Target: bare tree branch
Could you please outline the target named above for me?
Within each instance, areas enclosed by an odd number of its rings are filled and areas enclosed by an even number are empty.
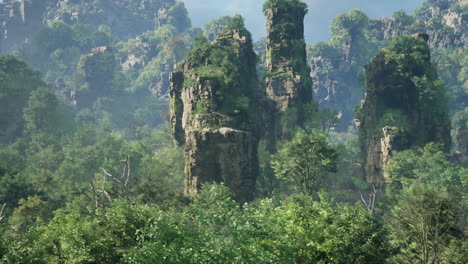
[[[6,208],[6,204],[5,202],[2,206],[1,210],[0,211],[0,223],[4,218],[4,214],[3,216],[4,210],[5,206]]]
[[[361,192],[360,193],[361,199],[363,202],[366,208],[371,214],[374,212],[376,196],[377,191],[376,190],[375,185],[373,185],[373,191],[370,195],[369,193],[369,199],[367,202],[364,198]]]

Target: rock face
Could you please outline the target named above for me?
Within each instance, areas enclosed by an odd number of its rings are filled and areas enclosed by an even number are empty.
[[[197,47],[192,51],[187,60],[181,63],[171,75],[171,121],[175,140],[180,144],[185,144],[185,168],[186,173],[185,192],[190,195],[197,193],[203,183],[208,182],[224,182],[233,192],[237,200],[244,202],[252,199],[258,170],[258,137],[256,120],[258,85],[256,70],[256,56],[252,48],[252,42],[249,34],[244,28],[224,30],[212,44],[207,43],[202,47]],[[229,58],[230,66],[224,68],[220,65],[219,58],[224,55]]]
[[[337,111],[341,121],[337,129],[341,131],[346,131],[354,119],[354,110],[353,106],[359,103],[361,99],[357,96],[362,94],[355,91],[362,91],[361,85],[359,83],[357,69],[344,60],[337,60],[329,57],[321,56],[310,58],[309,63],[311,67],[311,76],[313,84],[313,92],[314,98],[319,104],[320,109],[328,108]]]
[[[168,10],[176,4],[176,0],[149,0],[127,1],[123,0],[109,1],[61,0],[4,0],[0,2],[0,54],[8,53],[20,47],[24,41],[42,28],[44,24],[47,24],[55,20],[61,20],[69,24],[81,23],[90,25],[97,28],[101,25],[106,25],[110,27],[114,35],[122,39],[127,39],[132,36],[157,28],[168,23]]]
[[[28,37],[39,30],[42,26],[43,15],[46,10],[47,1],[21,0],[23,1],[11,0],[6,0],[0,3],[0,54],[7,53],[19,47],[24,41]]]
[[[450,124],[447,107],[445,91],[438,79],[435,69],[430,60],[430,51],[427,43],[429,36],[425,34],[418,34],[412,37],[400,37],[393,41],[388,47],[384,49],[365,67],[366,75],[366,98],[359,111],[357,123],[360,133],[365,161],[365,170],[367,181],[378,186],[382,186],[386,178],[384,169],[393,151],[399,151],[408,149],[414,146],[423,146],[430,142],[437,142],[442,144],[448,152],[450,145]]]
[[[301,126],[304,118],[302,115],[304,105],[312,101],[312,84],[310,76],[310,69],[306,61],[306,52],[304,38],[304,17],[306,14],[306,9],[302,7],[289,6],[291,7],[271,8],[267,10],[266,70],[265,86],[267,100],[268,98],[266,118],[270,126],[266,132],[272,134],[266,136],[272,141],[277,138],[282,139],[286,139],[290,137],[287,131],[291,128],[297,125]],[[286,112],[290,112],[286,118]]]
[[[60,20],[70,24],[81,23],[90,25],[97,28],[101,25],[106,25],[110,27],[114,35],[121,39],[125,40],[132,36],[137,35],[149,30],[151,30],[168,23],[168,9],[177,3],[175,0],[147,0],[127,1],[123,0],[105,1],[70,0],[29,0],[32,1],[42,1],[55,2],[54,4],[50,4],[51,8],[49,12],[45,15],[44,20],[48,23],[55,20]]]
[[[463,6],[468,4],[468,0],[455,0],[453,1],[443,1],[432,3],[427,2],[423,4],[423,8],[416,18],[420,24],[427,28],[426,32],[429,36],[429,47],[435,48],[464,47],[468,41],[468,37],[466,34],[468,31],[468,12],[463,10]],[[395,18],[382,18],[371,21],[369,28],[374,38],[380,41],[391,40],[402,35],[416,33],[417,27],[402,27]],[[435,24],[439,23],[438,28],[434,30],[434,26],[428,24]],[[439,17],[441,21],[437,21]]]
[[[161,70],[160,79],[156,82],[151,84],[150,89],[151,92],[161,98],[167,97],[169,94],[168,89],[170,86],[170,75],[174,68],[174,64],[161,64],[160,66]]]

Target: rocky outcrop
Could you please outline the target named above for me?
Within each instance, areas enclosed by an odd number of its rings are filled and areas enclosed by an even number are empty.
[[[403,35],[416,33],[417,30],[421,30],[421,27],[426,27],[426,32],[429,36],[429,46],[432,48],[464,47],[468,41],[468,37],[466,33],[468,32],[468,12],[463,10],[463,6],[468,4],[468,0],[457,0],[439,4],[435,3],[432,4],[428,2],[424,3],[417,18],[416,24],[406,26],[402,25],[394,18],[383,18],[371,20],[369,25],[369,29],[372,38],[381,41],[388,41]]]
[[[267,17],[266,64],[266,74],[265,81],[266,98],[271,101],[265,105],[273,108],[266,111],[266,119],[269,123],[269,127],[266,132],[271,145],[274,145],[274,139],[286,139],[290,137],[289,132],[291,128],[298,125],[301,126],[304,120],[303,111],[303,106],[312,101],[312,85],[310,75],[310,69],[306,61],[306,52],[304,38],[304,17],[306,13],[306,9],[302,6],[285,6],[278,8],[271,8],[266,11]]]
[[[448,152],[450,145],[450,124],[447,105],[445,100],[446,94],[438,79],[435,69],[430,60],[429,47],[427,43],[429,36],[425,34],[418,34],[412,37],[401,37],[394,40],[388,47],[384,49],[365,67],[366,75],[366,98],[359,111],[357,125],[359,129],[362,143],[365,162],[365,173],[368,182],[382,187],[386,179],[385,167],[393,151],[400,151],[416,146],[423,146],[430,142],[437,142],[442,144]]]
[[[173,71],[174,69],[174,65],[172,64],[161,64],[160,67],[161,73],[158,80],[151,84],[150,86],[150,90],[151,92],[159,97],[166,97],[169,95],[170,79],[170,75]]]
[[[47,6],[47,1],[21,0],[22,1],[12,0],[7,0],[0,2],[0,54],[8,53],[15,49],[19,48],[26,39],[41,28],[43,24],[42,25],[43,16]]]
[[[102,25],[106,25],[110,27],[114,35],[121,39],[125,40],[168,23],[168,9],[176,4],[176,0],[151,0],[125,1],[121,0],[100,2],[83,0],[45,0],[51,2],[56,2],[45,16],[44,20],[48,23],[55,20],[60,20],[70,24],[74,24],[78,23],[87,24],[97,28]],[[39,0],[29,0],[33,2]]]
[[[354,119],[354,106],[360,102],[361,98],[356,95],[362,95],[362,88],[358,79],[358,74],[355,67],[343,60],[338,60],[324,56],[319,56],[310,58],[309,63],[311,70],[311,75],[313,86],[313,92],[314,98],[319,104],[319,109],[331,109],[337,111],[340,123],[336,129],[339,131],[346,131],[352,123]]]
[[[102,25],[106,25],[110,27],[114,35],[124,40],[142,33],[146,31],[154,29],[169,23],[169,9],[176,4],[176,0],[150,0],[128,1],[121,0],[111,1],[60,0],[5,0],[0,2],[0,54],[7,53],[21,47],[25,40],[41,29],[44,25],[56,20],[60,20],[70,24],[80,23],[90,25],[96,28]]]
[[[237,200],[242,201],[252,200],[255,187],[255,181],[258,169],[258,137],[256,121],[258,85],[256,70],[256,57],[253,51],[250,35],[245,29],[231,29],[222,32],[214,42],[194,49],[186,61],[182,62],[171,75],[171,121],[175,140],[180,144],[185,144],[185,192],[190,195],[196,194],[204,182],[224,182],[233,192]],[[224,68],[220,65],[219,56],[226,56],[230,61],[231,65]]]

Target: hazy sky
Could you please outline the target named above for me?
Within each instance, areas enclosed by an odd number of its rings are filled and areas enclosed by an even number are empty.
[[[389,17],[396,10],[404,9],[409,13],[413,13],[414,9],[420,6],[425,0],[302,0],[309,5],[309,12],[306,17],[305,22],[305,34],[308,43],[326,40],[329,38],[328,28],[330,23],[335,16],[343,12],[347,12],[353,8],[358,8],[364,11],[370,18]],[[265,18],[262,12],[262,6],[265,0],[181,0],[185,3],[194,26],[202,26],[212,19],[227,15],[231,16],[237,13],[241,14],[246,20],[246,26],[252,32],[255,39],[265,36]]]

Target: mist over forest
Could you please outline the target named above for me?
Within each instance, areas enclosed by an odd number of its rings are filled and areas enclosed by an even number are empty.
[[[0,263],[25,264],[282,263],[420,263],[425,264],[468,263],[467,217],[468,151],[468,0],[371,1],[367,0],[93,0],[0,0]]]
[[[309,12],[305,18],[305,38],[308,43],[312,43],[326,40],[330,37],[329,26],[335,16],[348,11],[354,8],[359,8],[371,18],[390,17],[393,12],[400,10],[404,10],[408,13],[412,13],[425,1],[421,0],[381,0],[377,1],[367,0],[305,0],[309,7]],[[266,28],[263,26],[266,22],[266,18],[262,15],[261,10],[264,0],[185,0],[184,2],[191,18],[193,25],[202,26],[211,20],[221,16],[241,14],[245,19],[247,29],[253,34],[254,41],[266,36]]]

